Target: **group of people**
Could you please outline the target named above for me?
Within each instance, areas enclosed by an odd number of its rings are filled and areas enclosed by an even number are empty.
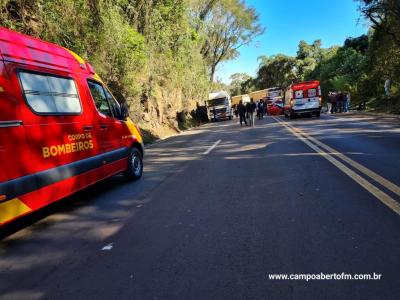
[[[242,100],[240,100],[240,101],[236,108],[235,112],[236,116],[239,116],[240,120],[240,126],[243,126],[243,122],[246,126],[254,127],[255,119],[257,114],[258,119],[261,120],[263,119],[265,112],[265,107],[266,109],[265,102],[261,99],[262,100],[255,102],[252,98],[250,101],[245,104],[244,105]],[[249,119],[249,123],[248,124],[247,119]]]
[[[335,113],[347,112],[349,111],[350,103],[350,95],[348,92],[344,92],[338,91],[340,92],[330,92],[329,91],[327,105],[328,103],[328,113],[332,114]]]

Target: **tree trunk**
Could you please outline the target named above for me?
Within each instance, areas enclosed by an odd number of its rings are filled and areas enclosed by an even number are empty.
[[[210,78],[210,82],[212,83],[214,82],[214,78],[216,69],[216,65],[214,64],[212,64],[211,69]]]

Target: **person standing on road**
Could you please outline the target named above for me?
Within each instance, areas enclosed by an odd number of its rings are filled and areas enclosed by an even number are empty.
[[[255,103],[256,103],[256,117],[259,118],[259,109],[258,109],[260,101],[257,100]]]
[[[250,102],[247,102],[245,108],[246,106],[246,119],[250,118],[249,117],[250,111]]]
[[[246,108],[243,104],[242,100],[241,99],[237,107],[237,111],[239,115],[240,121],[240,126],[244,126],[241,124],[244,122],[247,127],[246,114]]]
[[[385,95],[386,97],[390,97],[390,95],[391,81],[389,77],[386,77],[384,85]]]
[[[255,112],[257,108],[257,106],[253,99],[252,98],[249,106],[249,107],[250,126],[253,127],[254,127],[255,119]]]
[[[343,95],[343,112],[346,112],[344,113],[348,112],[348,95],[347,97],[348,93],[346,92],[344,92]]]
[[[238,110],[238,105],[234,105],[234,114],[236,118],[237,119],[239,115]]]
[[[340,90],[337,95],[337,108],[338,112],[341,112],[339,113],[343,112],[343,94]]]
[[[328,93],[327,106],[327,113],[329,114],[333,113],[331,112],[332,108],[332,101],[331,103],[332,97],[332,92],[330,92]]]
[[[258,104],[258,119],[261,120],[263,119],[264,113],[264,103],[262,99],[261,99]]]
[[[347,107],[346,108],[346,112],[349,112],[350,108],[351,97],[349,92],[347,92],[346,95],[346,99],[347,99],[346,103]]]
[[[331,110],[331,114],[336,113],[337,111],[337,97],[336,93],[332,92],[334,93],[331,93],[331,105],[332,103]]]
[[[335,92],[335,98],[334,96],[335,101],[335,105],[334,112],[337,113],[339,112],[339,99],[340,101],[339,97],[339,93],[337,92]]]
[[[213,119],[215,123],[217,120],[217,113],[214,105],[212,111],[213,115]]]

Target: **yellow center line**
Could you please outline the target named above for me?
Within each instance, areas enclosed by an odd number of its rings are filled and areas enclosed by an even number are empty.
[[[400,187],[383,177],[355,161],[343,154],[331,147],[325,144],[311,136],[305,133],[300,128],[294,128],[291,126],[294,130],[298,132],[314,143],[323,148],[332,154],[340,158],[359,171],[377,182],[383,186],[397,195],[400,196]]]
[[[311,142],[310,140],[319,142],[315,143],[322,147],[321,143],[327,147],[323,148],[329,147],[322,143],[317,140],[306,135],[307,134],[302,135],[286,122],[273,117],[275,121],[281,124],[290,132],[319,154],[326,159],[360,185],[373,195],[383,203],[390,208],[396,213],[400,216],[400,204],[395,200],[377,187],[356,173],[337,159],[332,156],[337,154],[331,154],[324,151]],[[362,166],[366,170],[368,170],[370,175],[372,175],[372,173],[377,174]],[[342,154],[346,159],[347,157]],[[338,152],[335,149],[334,152]],[[384,178],[382,177],[378,175],[379,177]],[[357,163],[357,165],[361,166]]]

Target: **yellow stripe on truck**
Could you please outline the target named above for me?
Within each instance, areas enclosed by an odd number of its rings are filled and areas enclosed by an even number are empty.
[[[66,48],[63,48],[66,50],[77,60],[79,64],[84,65],[86,64],[85,60],[77,54],[71,50],[70,50]],[[94,73],[93,76],[93,78],[102,83],[103,83],[102,79],[100,77],[97,73]]]
[[[138,141],[138,142],[142,143],[142,138],[136,127],[131,119],[128,117],[127,119],[126,117],[125,123],[127,126],[131,134],[135,136]]]
[[[82,58],[77,54],[71,50],[69,50],[69,49],[62,47],[66,50],[81,64],[85,65],[85,62],[83,58]]]
[[[32,210],[25,204],[20,200],[17,198],[15,198],[10,200],[3,203],[0,203],[0,223],[4,223],[17,217],[30,211]]]

